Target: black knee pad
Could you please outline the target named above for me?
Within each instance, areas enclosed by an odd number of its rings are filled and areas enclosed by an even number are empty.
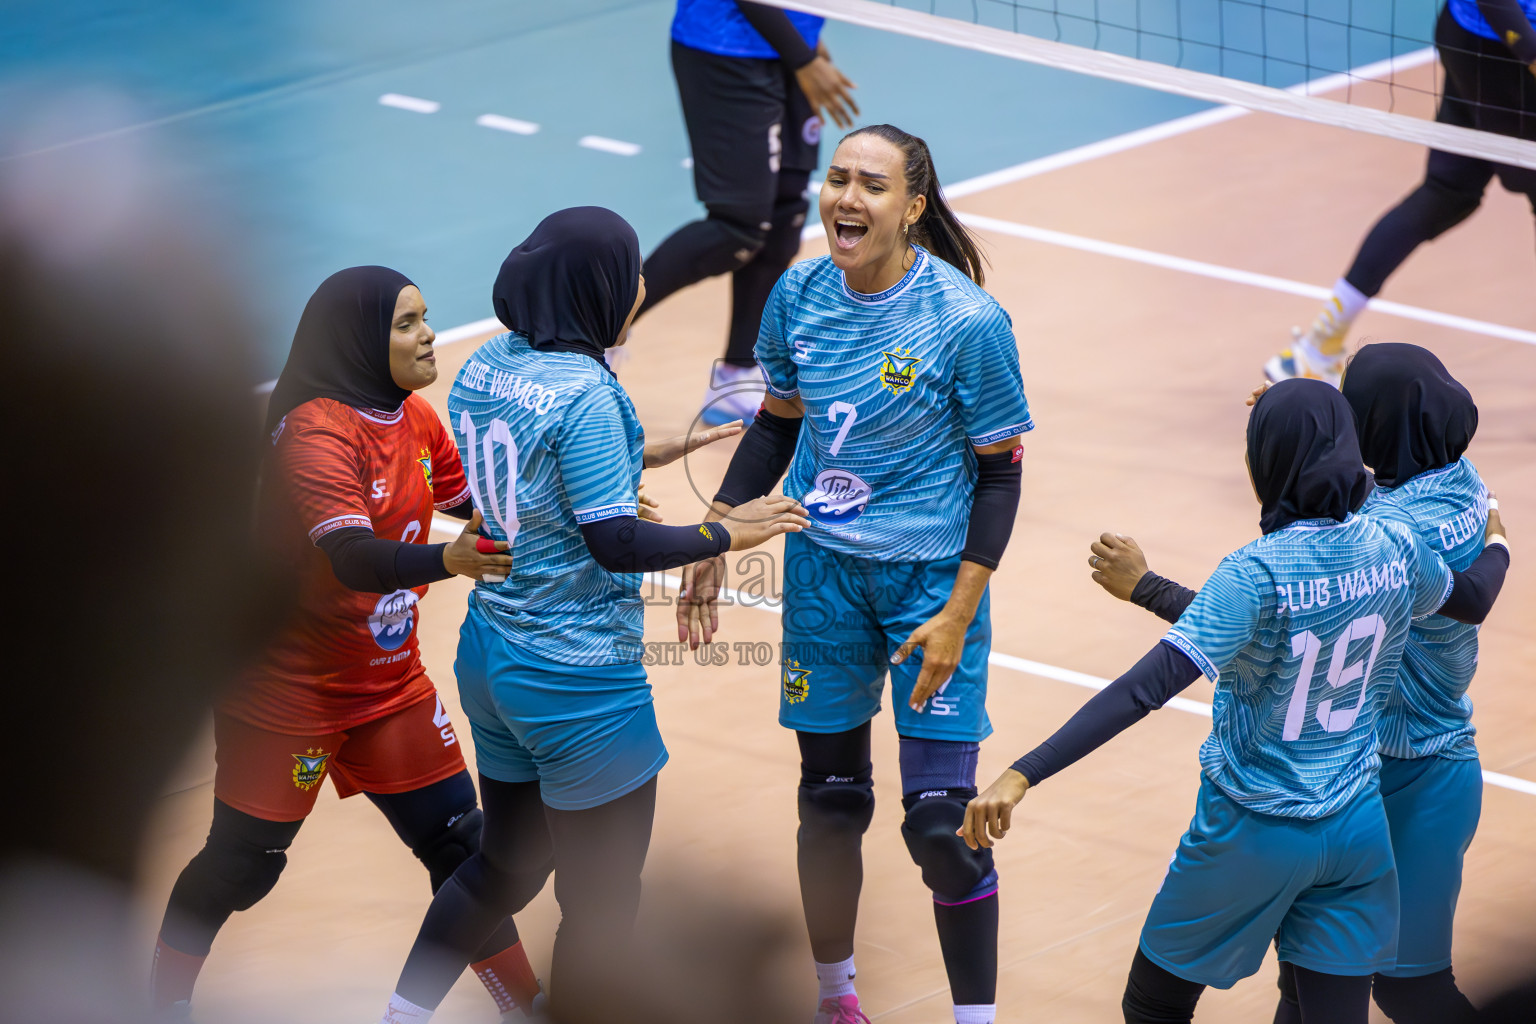
[[[1197,1004],[1205,986],[1179,978],[1152,962],[1138,947],[1128,978],[1122,1001],[1123,1018],[1126,1024],[1185,1024],[1192,1021]]]
[[[996,877],[992,849],[971,850],[956,833],[964,821],[966,804],[976,795],[975,788],[924,791],[907,795],[902,801],[906,814],[900,830],[912,858],[921,870],[923,881],[941,903],[956,903],[986,895],[988,886],[995,888]]]
[[[1378,1008],[1395,1024],[1468,1024],[1478,1018],[1473,1007],[1456,985],[1452,968],[1426,975],[1402,978],[1374,975],[1372,993]]]
[[[274,888],[287,863],[287,841],[276,847],[270,847],[249,837],[223,834],[215,831],[198,857],[206,899],[211,903],[237,911],[249,910]]]
[[[435,836],[415,847],[412,851],[428,870],[432,892],[436,892],[464,861],[479,851],[481,832],[484,816],[479,807],[475,806],[454,818]]]
[[[805,225],[810,204],[805,192],[808,182],[808,172],[785,172],[781,177],[781,193],[774,205],[764,244],[758,255],[758,260],[785,269],[792,263],[800,248],[802,231]]]
[[[823,775],[804,770],[798,792],[798,805],[802,840],[807,836],[827,836],[860,837],[866,832],[872,820],[875,803],[872,780],[872,767],[867,765],[862,771],[852,776]]]
[[[697,228],[698,237],[693,240],[696,247],[696,273],[709,276],[732,272],[752,261],[762,249],[772,228],[771,211],[744,208],[728,204],[706,203],[707,219],[688,226]]]

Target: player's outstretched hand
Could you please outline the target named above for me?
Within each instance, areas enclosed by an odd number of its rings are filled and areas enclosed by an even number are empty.
[[[657,501],[646,493],[645,484],[641,483],[638,488],[637,500],[638,514],[639,519],[660,523],[664,521],[658,510],[660,507]]]
[[[1258,399],[1273,386],[1272,382],[1266,381],[1253,389],[1249,396],[1245,400],[1245,406],[1251,407],[1255,405]]]
[[[772,495],[755,499],[735,507],[725,518],[731,539],[730,550],[737,551],[755,547],[782,533],[799,532],[809,525],[807,510],[793,499],[782,495]]]
[[[512,565],[512,558],[507,552],[510,545],[505,541],[495,541],[477,536],[483,519],[481,512],[476,508],[460,535],[443,548],[444,569],[455,574],[490,583],[499,583],[504,581]]]
[[[1489,489],[1488,498],[1488,515],[1485,530],[1485,544],[1492,541],[1496,537],[1500,538],[1508,547],[1507,535],[1502,524],[1498,501],[1493,491]]]
[[[701,643],[710,643],[718,630],[717,598],[725,572],[725,559],[718,557],[683,566],[682,583],[677,609],[678,641],[688,643],[691,650],[696,650]]]
[[[1148,571],[1147,560],[1135,540],[1127,535],[1106,532],[1092,544],[1088,563],[1093,570],[1092,579],[1114,597],[1128,602],[1136,585]]]
[[[834,65],[824,44],[818,44],[816,58],[795,72],[797,82],[815,112],[824,120],[829,118],[841,129],[850,129],[861,111],[849,92],[857,87]]]
[[[1019,772],[1011,768],[1006,770],[994,783],[967,804],[963,826],[956,832],[972,850],[993,847],[994,841],[1003,838],[1011,827],[1011,812],[1023,798],[1029,787],[1029,781]]]
[[[643,452],[643,464],[645,468],[653,468],[666,465],[704,446],[725,438],[741,434],[744,428],[741,419],[720,426],[675,436],[645,445]]]
[[[950,679],[959,664],[969,623],[960,616],[944,609],[913,631],[890,658],[891,664],[902,664],[918,646],[923,649],[923,662],[908,701],[910,708],[920,713],[926,701]]]

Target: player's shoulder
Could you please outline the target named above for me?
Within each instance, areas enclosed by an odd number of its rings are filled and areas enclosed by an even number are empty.
[[[993,329],[999,326],[1011,327],[1011,318],[995,298],[961,269],[925,250],[924,257],[926,261],[925,274],[928,291],[945,306],[945,311],[951,322],[983,330]]]
[[[327,397],[317,397],[304,402],[287,413],[272,432],[271,441],[274,446],[301,441],[312,442],[323,439],[353,439],[359,432],[360,417],[358,411],[343,403]]]

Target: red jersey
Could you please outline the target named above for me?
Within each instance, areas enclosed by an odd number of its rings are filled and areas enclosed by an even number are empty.
[[[458,505],[469,499],[469,489],[456,447],[428,402],[412,394],[394,413],[360,410],[326,398],[313,399],[292,410],[275,429],[261,487],[263,527],[279,554],[294,566],[300,585],[296,612],[282,632],[224,701],[221,710],[235,718],[272,731],[300,734],[341,730],[390,714],[433,693],[417,650],[417,602],[427,591],[426,585],[382,595],[349,590],[336,577],[317,540],[336,529],[361,527],[384,539],[427,543],[433,511]]]

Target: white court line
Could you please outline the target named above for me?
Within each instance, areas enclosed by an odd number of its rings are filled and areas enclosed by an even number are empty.
[[[643,148],[640,144],[593,135],[581,137],[577,144],[583,147],[624,156],[635,156],[641,152]]]
[[[1108,686],[1111,680],[1044,663],[995,652],[989,654],[988,665],[1099,691]],[[1536,781],[1485,770],[1481,773],[1486,784],[1536,796]],[[735,605],[753,608],[778,615],[782,615],[781,607],[729,588],[725,588],[720,592]],[[1207,718],[1212,718],[1212,705],[1202,701],[1177,696],[1170,699],[1163,707]],[[465,522],[439,515],[432,520],[431,530],[456,535],[462,532]],[[652,574],[658,578],[664,589],[675,591],[681,588],[681,577],[666,573]]]
[[[438,112],[441,108],[441,104],[436,101],[394,93],[387,93],[380,96],[378,100],[378,104],[418,113],[429,114]]]
[[[975,214],[960,212],[959,219],[977,228],[1010,236],[1112,257],[1216,279],[1317,299],[1326,299],[1331,293],[1331,289],[1292,280],[1228,267]],[[1393,302],[1372,299],[1367,308],[1382,313],[1536,346],[1536,332],[1492,323]]]
[[[497,130],[524,135],[531,135],[537,133],[541,126],[536,123],[501,115],[488,113],[479,116],[476,120],[477,125]]]

